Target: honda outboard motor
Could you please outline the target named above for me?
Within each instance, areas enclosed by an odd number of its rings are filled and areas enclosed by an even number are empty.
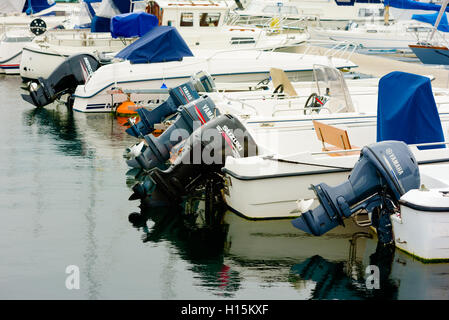
[[[69,57],[57,67],[47,79],[40,78],[29,82],[28,87],[29,95],[22,94],[22,98],[26,101],[38,107],[42,107],[51,103],[66,93],[74,93],[77,86],[85,83],[90,75],[98,69],[101,65],[99,61],[93,56],[89,54],[80,54]]]
[[[375,209],[391,213],[401,196],[408,191],[419,187],[420,183],[419,170],[414,156],[405,143],[398,141],[385,141],[367,146],[362,149],[360,157],[353,169],[347,181],[335,187],[331,187],[324,183],[319,184],[312,187],[320,203],[318,207],[304,213],[298,218],[291,221],[294,226],[308,233],[318,236],[323,234],[339,225],[344,225],[343,220],[361,209],[371,213]],[[379,238],[381,242],[387,243],[392,241],[391,227],[388,214],[383,216],[375,227],[378,229]],[[379,231],[387,232],[379,234]]]
[[[207,96],[202,96],[184,106],[179,108],[179,112],[172,125],[158,137],[148,133],[144,138],[147,145],[142,147],[142,151],[133,158],[127,160],[127,164],[132,167],[141,168],[148,170],[166,162],[170,156],[170,150],[177,144],[183,140],[187,139],[194,130],[220,114],[211,98]]]
[[[199,98],[198,92],[210,92],[215,91],[215,85],[211,76],[204,72],[198,72],[192,76],[190,81],[169,90],[169,98],[163,103],[151,111],[141,108],[137,109],[137,112],[141,120],[136,124],[134,124],[126,130],[127,133],[137,138],[142,137],[150,133],[154,130],[154,124],[159,123],[168,116],[177,112],[178,108],[179,107]]]
[[[205,125],[195,131],[185,143],[181,152],[174,162],[167,170],[163,171],[157,168],[150,172],[150,176],[156,185],[155,193],[163,194],[171,200],[180,201],[182,196],[186,195],[201,183],[203,177],[207,177],[209,173],[217,172],[219,173],[224,165],[226,157],[230,156],[238,158],[257,155],[257,146],[253,138],[240,121],[235,117],[226,113],[210,121]]]

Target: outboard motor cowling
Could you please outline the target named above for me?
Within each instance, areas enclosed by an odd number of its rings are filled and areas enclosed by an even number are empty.
[[[154,130],[154,124],[159,123],[168,116],[177,112],[178,108],[179,107],[199,98],[198,92],[210,92],[215,91],[215,85],[213,80],[210,75],[204,72],[198,72],[192,76],[190,81],[169,90],[169,98],[159,106],[150,111],[143,108],[136,109],[141,120],[126,130],[127,133],[137,138],[142,137],[150,133]]]
[[[419,169],[413,154],[404,142],[396,141],[385,141],[367,146],[362,149],[360,157],[353,169],[347,181],[335,187],[331,187],[324,183],[312,186],[320,203],[318,207],[304,213],[298,218],[291,221],[294,226],[308,233],[318,236],[327,232],[340,224],[344,225],[343,220],[361,209],[372,213],[375,208],[388,209],[391,202],[397,203],[401,196],[408,191],[419,187],[420,183]]]
[[[150,172],[150,177],[156,185],[156,190],[172,200],[179,200],[191,190],[200,183],[201,178],[212,172],[219,172],[224,165],[226,157],[230,156],[238,158],[252,156],[256,156],[258,152],[257,144],[245,127],[236,117],[228,114],[224,114],[210,121],[205,125],[195,131],[184,144],[181,152],[174,162],[167,170],[163,171],[157,168]]]
[[[99,61],[93,56],[89,54],[80,54],[69,57],[57,67],[47,79],[40,77],[36,80],[29,81],[28,87],[29,95],[23,93],[21,98],[37,107],[42,107],[51,103],[66,93],[74,93],[77,86],[85,83],[91,74],[97,70],[101,65]]]
[[[173,124],[158,137],[148,133],[144,138],[146,143],[146,148],[138,155],[131,159],[127,160],[128,166],[149,170],[168,160],[170,156],[170,149],[183,140],[187,139],[196,128],[201,126],[217,116],[219,112],[211,98],[207,96],[202,96],[184,106],[179,108],[179,112]]]

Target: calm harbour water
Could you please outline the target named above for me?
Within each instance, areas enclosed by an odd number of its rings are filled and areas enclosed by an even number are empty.
[[[293,228],[288,220],[254,222],[245,220],[229,211],[225,213],[223,227],[218,230],[192,230],[181,208],[139,209],[139,202],[129,200],[131,183],[126,178],[127,166],[122,156],[123,150],[137,141],[125,133],[125,128],[110,114],[85,114],[69,112],[64,105],[35,109],[20,98],[20,77],[4,77],[0,78],[0,92],[3,117],[0,133],[3,142],[0,147],[0,214],[2,222],[0,229],[0,299],[312,299],[449,299],[449,264],[424,264],[397,250],[393,253],[376,250],[377,241],[368,229],[349,225],[323,237],[310,237]],[[79,290],[68,290],[65,285],[68,265],[78,265],[81,277]],[[380,269],[380,289],[367,289],[365,268],[375,263]],[[135,227],[127,220],[131,212],[142,213],[143,220]]]

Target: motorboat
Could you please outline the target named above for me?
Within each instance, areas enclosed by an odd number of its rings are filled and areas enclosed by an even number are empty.
[[[321,28],[309,28],[308,31],[313,39],[324,39],[352,43],[362,49],[384,52],[389,51],[410,52],[409,44],[425,39],[432,28],[426,23],[413,20],[400,20],[387,25],[383,24],[378,24],[368,23],[361,25],[351,22],[344,29],[336,30]]]
[[[82,112],[109,112],[117,107],[115,105],[129,99],[137,103],[148,105],[156,105],[167,97],[157,90],[164,87],[173,87],[179,85],[191,76],[198,69],[205,70],[210,73],[216,82],[234,83],[239,82],[243,83],[263,81],[269,77],[269,72],[271,67],[283,69],[291,80],[298,81],[311,79],[313,64],[332,64],[339,69],[352,68],[357,66],[349,61],[344,59],[310,55],[301,55],[288,53],[251,51],[246,50],[214,52],[207,50],[193,50],[195,57],[185,57],[181,62],[176,61],[163,63],[145,64],[133,64],[128,61],[103,66],[94,73],[84,86],[78,86],[73,96],[74,98],[73,109]],[[120,88],[114,92],[111,94],[112,88]],[[150,93],[151,88],[156,93]]]
[[[128,37],[112,37],[110,30],[111,18],[117,15],[124,14],[134,11],[139,12],[141,7],[137,4],[141,2],[131,2],[128,0],[84,0],[80,5],[80,13],[71,19],[71,26],[63,28],[63,30],[50,30],[35,37],[32,42],[27,43],[23,48],[19,69],[21,76],[25,81],[42,77],[47,78],[55,68],[69,56],[78,53],[86,53],[94,55],[98,58],[103,57],[109,53],[119,51],[137,39],[140,30],[148,30],[158,22],[152,21],[146,17],[136,16],[132,22],[127,21],[127,24],[137,24],[137,30]]]
[[[104,65],[94,72],[90,70],[78,87],[71,88],[73,105],[74,110],[84,112],[111,112],[121,103],[128,100],[143,104],[156,106],[167,97],[167,92],[161,89],[175,86],[180,84],[198,70],[205,70],[213,76],[217,82],[252,82],[264,80],[269,77],[269,71],[271,67],[283,69],[292,80],[301,81],[311,78],[313,66],[315,63],[332,65],[340,69],[349,69],[357,66],[345,58],[267,51],[254,49],[248,50],[239,49],[218,51],[214,50],[199,49],[191,51],[185,42],[174,27],[164,26],[159,26],[154,28],[138,40],[118,53],[116,57],[126,61]],[[53,101],[66,91],[65,71],[60,75],[56,69],[51,81],[41,79],[29,85],[31,99],[26,99],[37,106],[43,106]],[[48,91],[43,90],[43,82],[47,88],[51,87],[57,89],[51,95]],[[79,74],[79,65],[73,74]],[[66,70],[66,65],[62,65],[58,67]]]
[[[377,101],[371,110],[367,109],[355,108],[351,112],[320,114],[300,119],[287,118],[282,121],[275,119],[257,122],[248,121],[252,125],[259,128],[252,131],[259,140],[265,135],[265,145],[275,145],[278,151],[276,155],[270,156],[247,157],[239,159],[228,158],[222,170],[225,174],[226,185],[224,195],[226,201],[233,210],[251,219],[279,217],[289,217],[301,214],[301,205],[314,198],[314,192],[308,188],[317,176],[321,176],[321,181],[326,181],[330,185],[334,184],[348,174],[359,157],[359,152],[349,152],[339,153],[326,146],[325,138],[327,130],[338,132],[333,143],[340,145],[337,149],[351,149],[355,146],[362,146],[376,141],[376,125],[378,126],[378,115],[376,108]],[[443,126],[443,131],[447,136],[449,103],[446,97],[444,102],[440,101],[438,108],[439,115]],[[448,159],[447,149],[438,149],[432,157],[442,159]],[[426,162],[426,153],[414,148],[420,161]],[[292,137],[290,141],[281,135],[285,134]],[[339,128],[344,131],[336,130],[326,125]],[[298,150],[293,150],[294,145],[299,146]],[[282,188],[276,182],[282,181]],[[245,193],[245,197],[236,196]],[[379,88],[379,95],[384,93]],[[304,200],[297,203],[298,198]],[[301,182],[302,187],[298,188]]]
[[[29,12],[33,11],[34,13],[30,15],[22,16],[9,15],[0,17],[0,21],[4,19],[2,26],[3,32],[0,37],[0,72],[8,74],[19,74],[22,53],[25,46],[31,44],[33,40],[45,34],[44,37],[59,34],[60,31],[66,32],[67,29],[79,28],[77,32],[81,33],[83,26],[90,23],[90,18],[83,14],[85,8],[83,4],[74,3],[70,4],[53,3],[50,7],[47,2],[32,1],[26,3],[23,10]],[[97,2],[100,0],[92,0],[92,2]]]
[[[242,24],[251,24],[262,21],[273,22],[273,18],[282,21],[286,27],[290,27],[294,25],[295,20],[301,22],[303,26],[312,25],[314,24],[329,28],[344,27],[349,21],[353,21],[357,23],[374,22],[384,21],[384,6],[382,2],[377,0],[369,1],[330,1],[326,0],[312,1],[307,0],[273,1],[252,1],[248,4],[243,5],[242,8],[236,8],[233,13],[238,16],[234,20]],[[390,19],[394,19],[391,14]]]
[[[2,33],[0,37],[0,73],[11,74],[19,74],[19,69],[22,50],[25,45],[31,42],[35,35],[26,29],[22,30],[12,30]]]
[[[308,38],[308,34],[294,34],[284,35],[253,27],[244,27],[236,25],[230,25],[226,24],[229,8],[225,3],[219,2],[199,0],[193,1],[174,1],[160,0],[156,1],[138,1],[145,4],[144,10],[155,17],[160,25],[176,27],[190,48],[209,48],[220,49],[243,48],[247,47],[274,48],[293,45],[303,42]],[[130,22],[117,19],[117,23],[112,22],[111,26],[119,30],[94,34],[86,30],[82,31],[77,30],[54,33],[49,33],[36,39],[25,47],[21,63],[20,73],[23,78],[28,79],[47,78],[55,68],[69,56],[78,53],[86,53],[101,56],[107,53],[116,53],[137,39],[133,34],[123,37],[120,29],[129,29]],[[137,2],[133,2],[129,12],[141,11],[143,6],[136,6]],[[147,20],[140,22],[139,31],[151,25]],[[138,20],[134,24],[139,25]],[[52,57],[51,61],[47,57]]]
[[[38,19],[42,20],[44,23],[44,27],[50,29],[63,24],[73,16],[78,14],[79,10],[79,5],[76,3],[56,3],[52,0],[49,1],[45,0],[4,0],[0,5],[0,34],[12,28],[28,28],[33,20]]]

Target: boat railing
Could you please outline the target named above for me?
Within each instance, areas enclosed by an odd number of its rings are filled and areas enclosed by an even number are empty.
[[[307,23],[311,21],[315,21],[319,24],[319,16],[313,15],[302,15],[293,19],[287,15],[278,15],[269,17],[259,16],[245,16],[241,15],[236,12],[231,12],[228,17],[226,21],[227,24],[233,24],[251,26],[257,27],[268,30],[272,29],[275,31],[285,30],[288,31],[298,31],[303,30],[307,27]]]
[[[246,106],[247,107],[251,109],[255,112],[256,115],[259,115],[258,108],[250,104],[245,101],[242,100],[229,97],[226,97],[227,100],[239,103],[241,104],[242,110],[244,110]]]
[[[308,39],[307,44],[322,46],[327,45],[325,46],[330,46],[323,54],[324,56],[328,56],[337,58],[341,58],[349,61],[353,54],[359,46],[357,43],[349,41],[320,40]],[[303,53],[305,55],[313,48],[309,45]]]
[[[332,44],[333,46],[325,51],[322,55],[325,56],[346,59],[344,60],[349,60],[352,55],[355,51],[357,47],[354,43],[346,41],[337,42],[330,40],[329,41],[323,40],[314,40],[308,39],[303,41],[299,44],[286,44],[281,46],[284,48],[292,48],[297,47],[302,45],[319,44]],[[259,54],[256,59],[260,57],[263,53],[276,50],[282,42],[282,39],[278,45],[272,45],[264,47],[235,48],[219,50],[216,51],[206,58],[206,60],[210,60],[216,56],[224,53],[242,51],[248,51],[252,50],[259,51]],[[299,58],[297,59],[301,59],[310,52],[311,47],[309,45],[303,53],[298,53]]]
[[[434,33],[433,38],[432,40],[431,35],[432,31],[429,31],[425,41],[426,44],[435,44],[439,46],[444,46],[448,47],[449,45],[449,43],[444,35],[442,35],[442,33],[437,30],[438,31]],[[418,43],[420,43],[420,42],[418,38]]]

